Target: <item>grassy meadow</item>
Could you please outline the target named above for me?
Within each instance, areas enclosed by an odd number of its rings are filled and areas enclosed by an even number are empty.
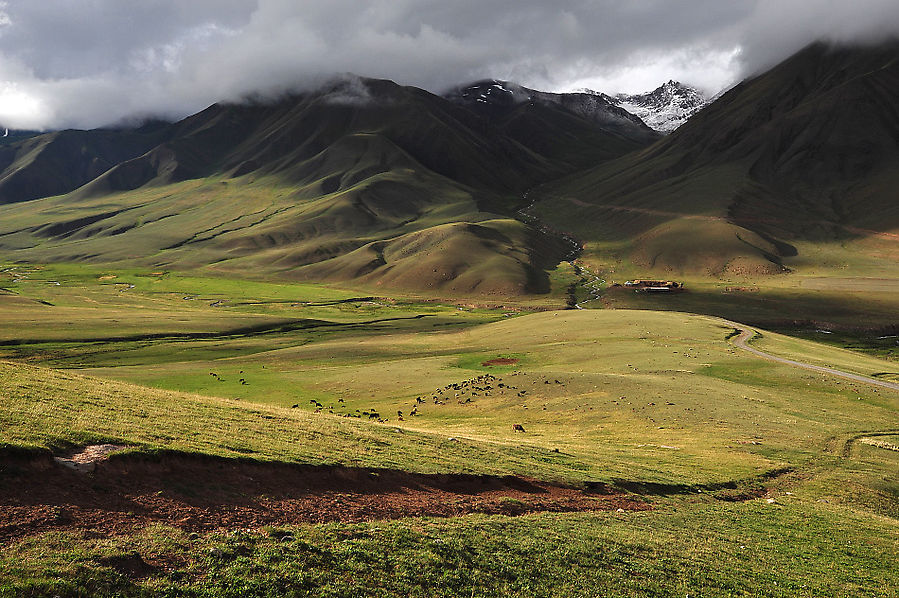
[[[228,530],[194,536],[173,528],[155,525],[126,536],[98,537],[79,531],[47,532],[10,543],[0,558],[0,595],[271,596],[289,595],[538,596],[793,596],[840,595],[891,596],[899,580],[893,561],[899,545],[899,453],[889,448],[899,435],[899,393],[762,360],[731,345],[732,328],[718,317],[654,310],[542,310],[564,305],[575,270],[569,266],[553,274],[558,291],[539,302],[434,301],[412,296],[370,296],[358,289],[289,282],[236,281],[211,275],[74,265],[29,266],[3,265],[0,319],[0,443],[7,449],[63,451],[94,443],[124,444],[133,452],[177,451],[260,461],[369,467],[428,473],[510,474],[579,486],[591,482],[635,493],[652,506],[651,511],[485,516],[292,526],[282,529]],[[895,369],[895,364],[873,355],[762,330],[754,345],[773,354],[875,376]]]

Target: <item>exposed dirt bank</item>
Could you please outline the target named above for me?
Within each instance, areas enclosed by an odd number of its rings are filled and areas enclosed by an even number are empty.
[[[349,522],[417,516],[456,516],[469,513],[518,514],[540,511],[645,510],[651,507],[637,497],[603,487],[587,490],[559,486],[521,478],[466,475],[424,475],[393,470],[261,463],[181,454],[150,455],[136,454],[108,455],[94,448],[95,460],[84,457],[84,452],[62,460],[47,455],[7,457],[0,460],[0,543],[48,530],[83,529],[105,535],[124,533],[156,521],[194,532],[226,528],[256,528],[266,525],[344,521]],[[61,461],[76,461],[77,468]]]

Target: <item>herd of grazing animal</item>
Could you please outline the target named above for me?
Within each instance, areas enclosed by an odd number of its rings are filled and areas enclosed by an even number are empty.
[[[432,401],[434,405],[445,405],[450,401],[455,400],[458,404],[465,405],[473,402],[477,398],[494,396],[498,395],[509,396],[505,393],[517,391],[514,396],[521,398],[526,396],[528,390],[520,390],[515,386],[506,383],[492,374],[483,374],[473,378],[457,383],[453,383],[434,390],[429,397],[425,395],[416,397],[416,402],[408,416],[417,415],[419,406]],[[564,383],[557,379],[545,379],[543,383],[564,386]],[[513,431],[525,433],[525,429],[520,423],[512,426]],[[520,372],[513,372],[511,376],[518,376]],[[398,411],[401,421],[403,415]],[[521,407],[527,409],[526,404]]]
[[[444,405],[450,400],[456,400],[460,404],[466,404],[472,402],[475,397],[490,397],[491,393],[504,388],[509,388],[496,377],[491,374],[484,374],[458,383],[453,383],[437,389],[431,393],[431,399],[435,405]],[[420,396],[415,399],[417,404],[425,403],[426,399]]]
[[[419,415],[419,407],[430,402],[439,406],[454,401],[461,405],[467,405],[478,399],[515,392],[516,397],[521,398],[527,395],[528,391],[506,383],[492,374],[487,373],[456,383],[452,383],[437,389],[428,394],[416,397],[415,402],[405,415],[403,410],[397,410],[397,419],[404,422],[406,417],[415,417]],[[344,417],[364,418],[382,423],[390,421],[373,408],[344,413],[334,413],[334,406],[327,406],[328,413]],[[322,403],[311,398],[309,402],[313,407],[313,413],[320,413],[326,409]],[[557,379],[543,379],[544,384],[565,385]],[[525,428],[520,424],[512,424],[512,431],[525,433]],[[221,382],[226,381],[214,372],[209,372],[210,376]],[[245,378],[241,378],[237,381],[242,385],[249,385]],[[347,403],[343,397],[338,397],[336,403],[343,404]],[[300,407],[298,402],[290,407],[296,409]],[[521,372],[513,372],[511,376],[519,376]],[[527,405],[521,405],[522,408],[527,409]],[[239,373],[244,374],[243,369]]]

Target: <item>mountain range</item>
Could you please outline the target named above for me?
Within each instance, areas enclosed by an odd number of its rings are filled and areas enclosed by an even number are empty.
[[[899,45],[894,42],[868,47],[810,46],[767,72],[744,81],[710,103],[695,89],[670,81],[647,95],[611,97],[593,92],[550,94],[500,80],[479,81],[438,95],[385,80],[345,77],[312,91],[237,103],[219,103],[176,123],[152,122],[139,128],[52,132],[0,143],[0,251],[13,260],[78,261],[206,269],[249,275],[270,275],[442,293],[507,295],[547,292],[551,268],[570,254],[570,240],[549,231],[563,231],[585,245],[584,256],[596,264],[626,263],[641,271],[716,276],[736,274],[775,275],[824,259],[815,244],[844,243],[882,237],[899,228],[899,211],[893,190],[899,181],[899,114],[893,101],[899,91]],[[537,226],[518,215],[528,205],[546,226]],[[861,253],[891,252],[854,243]]]
[[[61,131],[0,146],[0,203],[5,203],[0,220],[0,249],[29,259],[148,263],[154,266],[209,266],[235,272],[276,272],[290,277],[459,292],[514,294],[547,290],[547,272],[569,250],[567,245],[511,217],[527,203],[523,194],[534,186],[648,145],[658,136],[638,119],[613,106],[575,112],[558,101],[526,101],[484,111],[461,97],[449,99],[387,81],[351,77],[338,80],[314,91],[261,101],[216,105],[174,124],[152,123],[136,130]]]

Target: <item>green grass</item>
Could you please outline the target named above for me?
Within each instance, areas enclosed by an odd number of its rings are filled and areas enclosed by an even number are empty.
[[[107,363],[111,356],[123,363],[161,363],[191,359],[214,359],[299,345],[324,336],[347,334],[379,334],[389,330],[406,331],[470,325],[502,318],[502,314],[473,304],[465,307],[412,297],[370,296],[366,291],[307,283],[277,283],[248,280],[239,282],[221,275],[198,275],[148,269],[112,268],[65,264],[30,266],[9,264],[0,267],[0,284],[7,290],[0,297],[0,355],[19,359],[38,357],[44,362],[71,367]]]
[[[546,452],[537,448],[466,440],[449,442],[445,436],[408,430],[399,434],[395,427],[283,408],[159,390],[24,365],[0,362],[0,396],[4,400],[0,416],[0,446],[40,448],[59,451],[74,446],[109,442],[126,444],[140,451],[169,450],[255,460],[334,465],[380,467],[428,473],[448,471],[485,474],[532,473],[543,477],[576,479],[583,464],[568,456],[546,459]]]
[[[786,497],[771,506],[762,501],[731,503],[706,500],[693,504],[670,503],[651,513],[543,514],[517,518],[472,516],[451,520],[414,519],[354,525],[335,524],[212,534],[191,541],[182,531],[153,527],[132,537],[98,540],[71,534],[50,534],[15,544],[0,557],[0,596],[42,595],[145,596],[392,596],[655,596],[892,596],[899,579],[894,565],[897,530],[894,520],[869,518],[854,511]],[[115,568],[137,560],[147,563],[148,577],[133,580]]]
[[[893,362],[899,360],[899,337],[888,330],[862,332],[834,331],[819,329],[812,330],[805,328],[785,328],[776,331],[788,336],[801,338],[815,342],[868,355]],[[896,373],[884,373],[887,380]]]
[[[771,332],[767,332],[751,341],[754,346],[764,351],[780,356],[809,363],[833,368],[887,381],[899,379],[899,373],[895,364],[874,355],[818,342]],[[825,337],[829,335],[819,333],[815,337]]]
[[[715,319],[667,313],[587,310],[539,313],[475,326],[469,321],[457,331],[435,328],[373,330],[351,328],[325,336],[273,335],[280,340],[266,349],[267,338],[218,338],[174,348],[172,343],[77,356],[68,362],[91,361],[90,373],[131,383],[158,390],[152,414],[161,438],[148,437],[138,414],[117,434],[112,424],[91,424],[89,412],[81,426],[143,445],[216,452],[214,437],[219,434],[213,408],[202,418],[204,432],[187,433],[199,418],[180,411],[182,391],[204,395],[188,403],[224,400],[251,422],[256,408],[325,423],[334,431],[359,420],[336,417],[373,409],[388,420],[388,426],[367,424],[358,429],[388,432],[396,425],[434,438],[453,436],[511,453],[515,472],[541,471],[562,479],[631,480],[675,484],[701,484],[753,477],[768,470],[805,464],[827,448],[829,438],[847,436],[858,430],[893,430],[897,407],[893,393],[776,364],[736,350],[724,339],[731,329]],[[68,420],[61,402],[57,421],[28,417],[34,428],[11,423],[11,442],[26,442],[30,434],[61,435],[81,419]],[[879,360],[815,345],[804,349],[812,360],[822,358],[864,371],[884,367]],[[263,458],[301,460],[320,450],[313,445],[297,456],[276,442],[260,454]],[[489,389],[447,390],[488,371],[497,377]],[[84,396],[78,387],[111,384],[61,372],[56,376],[74,376],[72,396]],[[520,360],[513,366],[482,366],[484,360],[509,355]],[[127,400],[98,421],[121,419],[134,401]],[[252,454],[259,453],[266,428],[253,426]],[[15,413],[31,413],[37,393],[16,403]],[[37,369],[8,379],[24,389]],[[387,466],[409,467],[414,460],[402,461],[398,448]],[[418,404],[418,416],[398,421],[396,411],[407,413]],[[476,470],[495,457],[467,462],[467,470]],[[71,408],[76,414],[88,410],[89,396]],[[519,451],[534,451],[529,461],[517,462]],[[796,357],[788,344],[770,349]],[[329,445],[326,451],[337,462],[340,449]],[[310,414],[316,401],[325,406],[322,414]],[[105,405],[115,393],[110,390],[96,404]],[[512,430],[513,423],[525,426],[525,437]],[[550,453],[554,455],[545,466],[535,463]],[[503,467],[492,462],[484,471],[496,472]],[[420,455],[415,467],[430,467]],[[456,310],[462,318],[481,316]]]

